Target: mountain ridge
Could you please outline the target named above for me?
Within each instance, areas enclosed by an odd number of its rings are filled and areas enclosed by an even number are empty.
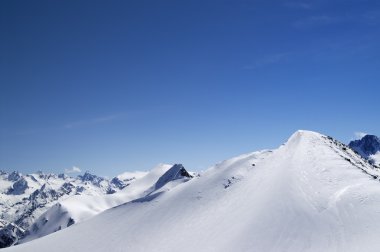
[[[342,143],[329,136],[307,131],[298,131],[292,135],[286,143],[277,149],[254,152],[226,160],[212,167],[200,175],[152,198],[127,203],[108,210],[80,224],[34,241],[10,248],[4,251],[35,251],[44,252],[54,248],[56,252],[65,251],[178,251],[179,247],[183,251],[297,251],[378,251],[380,244],[378,239],[380,215],[380,191],[379,170]]]
[[[186,182],[192,177],[180,163],[173,165],[158,165],[144,176],[138,178],[133,181],[128,180],[130,183],[126,189],[117,193],[97,196],[90,195],[86,196],[80,195],[71,197],[65,200],[59,202],[54,205],[39,217],[29,229],[27,235],[18,243],[24,243],[47,235],[66,228],[70,226],[87,220],[98,214],[111,208],[152,194],[160,190],[171,190],[167,185],[172,182],[177,182],[181,183]],[[160,187],[156,187],[156,183],[160,183]],[[173,187],[177,185],[176,183]]]
[[[126,187],[136,177],[125,177],[121,179],[113,180],[108,180],[87,172],[83,175],[75,177],[71,177],[64,174],[55,174],[39,172],[25,175],[16,171],[10,172],[0,171],[0,221],[9,224],[0,226],[0,247],[7,247],[18,242],[19,238],[25,235],[25,231],[33,224],[36,219],[57,202],[74,195],[103,195],[116,193]]]

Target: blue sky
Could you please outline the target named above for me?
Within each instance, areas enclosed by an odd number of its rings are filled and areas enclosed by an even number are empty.
[[[0,170],[61,172],[74,166],[102,175],[112,176],[126,170],[146,170],[161,162],[172,163],[178,162],[193,170],[204,169],[217,162],[236,155],[260,149],[277,147],[297,129],[309,129],[331,135],[345,142],[353,138],[356,131],[380,135],[379,99],[380,83],[380,2],[363,0],[267,1],[77,1],[0,1]]]

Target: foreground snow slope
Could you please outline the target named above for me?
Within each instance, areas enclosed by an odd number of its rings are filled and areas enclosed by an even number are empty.
[[[168,192],[148,196],[106,211],[87,221],[34,241],[3,250],[6,251],[63,251],[249,251],[380,251],[380,183],[377,177],[380,173],[348,148],[334,140],[314,132],[298,131],[285,144],[275,151],[256,152],[225,161],[208,170],[200,177],[179,185]]]

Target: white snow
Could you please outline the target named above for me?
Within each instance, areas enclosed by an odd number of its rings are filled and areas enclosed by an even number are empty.
[[[62,200],[76,194],[76,190],[73,188],[72,192],[64,193],[62,187],[65,183],[70,183],[74,188],[79,187],[83,187],[85,189],[80,194],[87,195],[104,195],[109,185],[107,181],[99,185],[94,185],[90,183],[81,181],[76,178],[67,177],[65,178],[60,178],[56,175],[52,174],[47,174],[37,173],[35,174],[22,175],[21,179],[27,181],[27,186],[24,192],[14,191],[18,193],[9,193],[9,191],[16,182],[7,180],[8,175],[4,174],[0,176],[0,219],[2,219],[10,222],[21,221],[24,228],[35,221],[40,215],[52,206],[59,200]],[[38,195],[34,201],[29,199],[33,193],[38,193],[37,190],[46,192],[46,195]],[[34,205],[39,205],[35,209]]]
[[[369,159],[374,161],[374,163],[378,166],[380,166],[380,151],[376,153],[377,154],[371,155],[369,157]]]
[[[77,198],[81,194],[80,202],[89,207],[81,213],[77,214],[78,222],[88,216],[87,211],[93,215],[125,201],[110,200],[108,198],[102,206],[98,201],[95,207],[90,207],[96,202],[85,204],[87,198],[101,201],[104,195],[119,192],[137,179],[147,174],[146,172],[133,172],[128,174],[122,174],[117,177],[110,180],[95,176],[87,172],[83,175],[75,178],[62,174],[58,175],[54,174],[45,174],[41,172],[26,175],[16,172],[8,173],[0,170],[0,221],[4,223],[10,223],[5,227],[0,227],[1,238],[0,241],[0,247],[9,245],[16,242],[25,235],[23,230],[27,230],[31,234],[28,240],[57,230],[65,227],[70,219],[70,215],[65,212],[53,214],[51,208],[55,209],[55,204],[71,197]],[[46,216],[62,216],[55,224],[52,220],[48,223]],[[11,235],[9,230],[13,227],[17,227],[17,235]],[[67,215],[66,225],[62,227],[60,221],[64,220]],[[67,211],[63,205],[58,211]],[[50,211],[45,217],[41,217],[47,210]],[[44,225],[44,230],[39,229],[42,222]],[[77,206],[69,208],[80,209]],[[108,205],[109,200],[113,203]]]
[[[117,176],[117,178],[121,179],[122,180],[127,180],[138,179],[146,175],[149,172],[139,171],[135,171],[133,172],[125,172]],[[164,164],[159,164],[162,165],[166,165]]]
[[[20,241],[21,244],[52,233],[59,230],[66,228],[71,221],[79,223],[92,217],[108,209],[133,200],[145,196],[154,191],[155,191],[154,186],[161,176],[170,169],[174,165],[164,164],[159,164],[149,172],[127,172],[120,175],[118,177],[129,182],[129,185],[120,192],[109,195],[76,195],[59,202],[39,217],[39,218],[29,230],[30,234]]]
[[[377,177],[380,173],[348,148],[341,144],[318,133],[307,131],[296,131],[284,145],[273,151],[265,151],[246,154],[223,162],[209,169],[200,176],[162,193],[152,195],[115,207],[79,224],[36,240],[6,249],[3,252],[34,251],[42,252],[111,251],[279,251],[357,251],[376,252],[380,250],[380,183]]]

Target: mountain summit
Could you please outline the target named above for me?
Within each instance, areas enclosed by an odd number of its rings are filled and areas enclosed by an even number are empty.
[[[380,191],[379,170],[367,162],[346,145],[328,136],[309,131],[296,131],[286,143],[275,150],[265,150],[242,155],[222,162],[212,167],[198,176],[169,190],[164,190],[151,200],[136,200],[110,209],[80,224],[29,243],[22,244],[5,250],[20,252],[32,251],[47,252],[53,250],[57,252],[78,251],[213,251],[346,251],[380,251],[380,241],[377,236],[380,232]],[[181,171],[180,166],[173,170]]]
[[[369,156],[375,154],[380,151],[380,140],[377,136],[373,135],[365,135],[362,139],[353,141],[352,140],[349,144],[350,147],[364,156]]]
[[[378,164],[380,167],[380,138],[374,135],[366,135],[361,139],[349,142],[349,147],[359,153],[363,158],[367,159],[374,164]]]

